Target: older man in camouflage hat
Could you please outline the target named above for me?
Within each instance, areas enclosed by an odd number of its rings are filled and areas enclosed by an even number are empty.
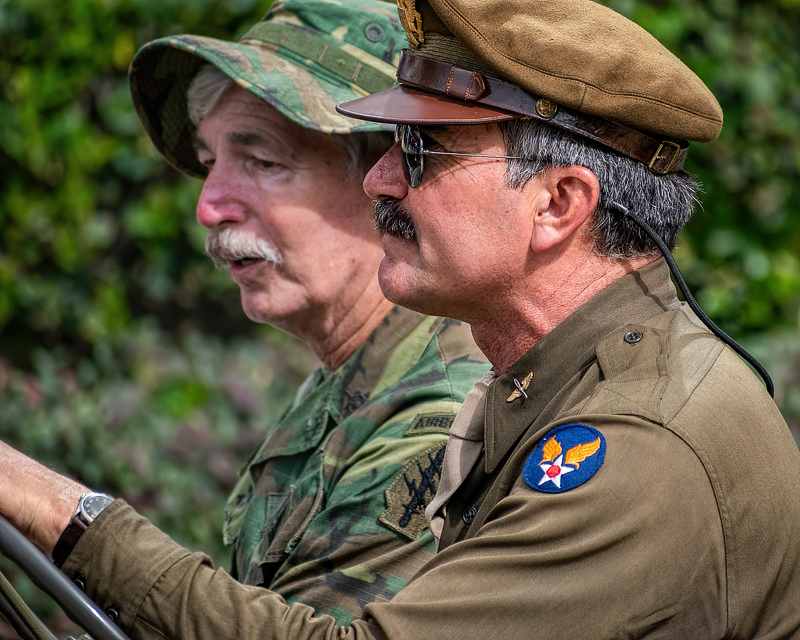
[[[269,586],[292,602],[302,602],[347,624],[374,597],[391,598],[432,554],[433,546],[423,509],[434,493],[448,428],[469,386],[487,368],[465,325],[396,308],[381,295],[375,274],[382,252],[361,182],[367,170],[392,142],[383,125],[356,121],[336,113],[334,104],[392,86],[403,33],[392,5],[372,0],[332,2],[290,0],[278,3],[235,44],[191,35],[166,38],[147,44],[135,57],[130,72],[132,94],[139,116],[155,145],[174,167],[205,180],[196,219],[210,230],[205,249],[241,287],[243,308],[251,319],[280,327],[304,340],[324,364],[302,386],[291,406],[249,462],[229,500],[224,529],[225,543],[234,546],[233,574],[246,583]]]
[[[340,106],[344,114],[398,125],[398,142],[366,178],[386,252],[378,275],[388,298],[427,313],[447,313],[471,322],[474,337],[495,367],[470,392],[451,430],[439,492],[428,510],[440,551],[391,602],[366,605],[363,618],[345,629],[299,605],[288,606],[271,591],[242,591],[204,564],[204,559],[160,538],[161,534],[123,504],[111,505],[90,537],[100,557],[89,592],[106,606],[121,597],[120,578],[142,606],[122,608],[119,622],[139,637],[214,637],[218,628],[235,637],[405,639],[617,638],[800,639],[800,544],[793,532],[800,517],[800,454],[770,396],[735,352],[742,348],[708,330],[704,316],[679,302],[668,271],[668,252],[692,207],[697,185],[682,168],[689,140],[710,141],[719,134],[723,117],[713,95],[693,73],[643,30],[621,16],[588,0],[554,2],[467,0],[402,0],[399,8],[410,46],[397,70],[401,86]],[[124,529],[122,552],[104,528]],[[136,563],[137,552],[153,549],[155,557]]]
[[[395,307],[382,296],[376,276],[383,250],[371,219],[371,204],[361,185],[365,172],[394,143],[386,125],[358,122],[336,113],[334,104],[392,86],[403,35],[394,5],[371,0],[332,2],[290,0],[278,3],[236,43],[189,35],[161,39],[145,45],[132,62],[130,82],[137,113],[157,148],[176,169],[205,181],[197,208],[197,220],[209,230],[206,251],[240,285],[243,308],[252,320],[275,325],[303,339],[323,364],[302,386],[297,396],[248,463],[228,503],[224,528],[225,543],[233,546],[233,574],[245,583],[270,587],[291,602],[301,602],[346,624],[375,598],[390,599],[434,553],[434,542],[424,520],[424,508],[434,494],[449,426],[469,388],[488,366],[464,324]],[[53,557],[62,565],[78,538],[68,529]],[[97,497],[93,504],[109,503],[109,498]]]

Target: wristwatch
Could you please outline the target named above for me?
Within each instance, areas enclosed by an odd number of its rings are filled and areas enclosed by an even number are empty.
[[[52,557],[54,564],[60,568],[63,564],[83,534],[102,511],[115,500],[107,494],[94,492],[84,495],[81,499],[77,508],[68,525],[61,535],[53,550]]]

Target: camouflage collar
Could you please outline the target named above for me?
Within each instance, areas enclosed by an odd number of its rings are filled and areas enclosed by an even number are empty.
[[[273,428],[261,449],[248,464],[256,464],[267,457],[292,455],[315,448],[330,431],[382,390],[398,381],[420,357],[430,341],[432,327],[438,319],[395,306],[352,357],[337,370],[332,372],[314,371],[298,392],[301,401],[296,400]],[[264,449],[268,442],[268,454]]]

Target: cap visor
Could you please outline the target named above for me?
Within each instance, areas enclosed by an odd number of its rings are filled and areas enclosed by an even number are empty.
[[[338,104],[335,109],[341,114],[356,119],[395,124],[443,125],[473,124],[504,121],[520,117],[521,115],[464,101],[428,93],[402,85],[398,86],[367,96]]]

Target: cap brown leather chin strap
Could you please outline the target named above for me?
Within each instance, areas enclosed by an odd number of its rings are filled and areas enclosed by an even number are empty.
[[[396,75],[400,84],[423,91],[477,104],[536,119],[596,141],[646,165],[655,174],[662,175],[682,169],[688,150],[688,141],[669,138],[659,139],[626,125],[569,109],[544,98],[534,96],[512,83],[412,53],[408,50],[403,50]]]

